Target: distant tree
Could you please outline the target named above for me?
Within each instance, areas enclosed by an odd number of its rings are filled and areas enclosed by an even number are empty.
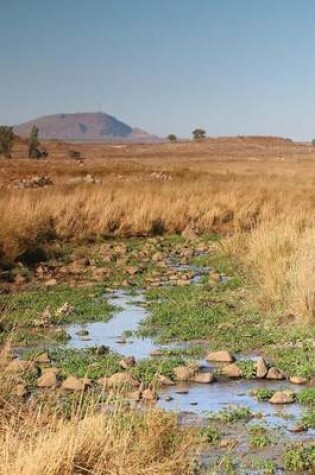
[[[312,145],[315,146],[315,139],[312,140]]]
[[[8,126],[0,126],[0,154],[4,154],[7,158],[12,156],[10,154],[12,149],[15,138],[15,136],[13,132],[13,128]]]
[[[34,125],[31,130],[29,138],[29,145],[28,154],[29,158],[39,158],[41,157],[41,153],[38,148],[40,144],[38,136],[39,134],[39,129]]]
[[[168,140],[172,142],[177,140],[177,136],[174,134],[169,134],[167,137]]]
[[[81,158],[81,154],[80,152],[76,150],[70,149],[68,152],[69,156],[71,159],[80,160]]]
[[[195,140],[202,139],[206,138],[206,132],[205,130],[200,128],[195,128],[192,133],[194,141]]]

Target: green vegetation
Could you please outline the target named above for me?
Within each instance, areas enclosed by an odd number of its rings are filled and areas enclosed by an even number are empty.
[[[255,379],[256,375],[256,371],[255,362],[251,360],[240,360],[242,361],[238,361],[237,364],[240,369],[242,373],[242,377],[249,380],[251,379]]]
[[[248,408],[244,407],[240,407],[238,408],[227,408],[215,413],[208,413],[207,417],[211,420],[217,420],[221,421],[225,423],[233,423],[239,421],[248,421],[253,418],[253,414],[252,413]]]
[[[16,326],[24,328],[33,328],[39,325],[44,311],[50,314],[49,323],[53,325],[74,323],[82,323],[96,321],[105,321],[110,318],[113,307],[109,305],[103,297],[103,291],[100,287],[90,288],[71,289],[64,287],[57,287],[52,290],[32,290],[10,295],[9,297],[5,295],[0,295],[0,304],[4,316],[3,320],[3,324],[6,330],[9,331]],[[69,308],[64,311],[59,310],[64,304],[68,304]]]
[[[105,376],[110,376],[121,369],[119,365],[120,356],[116,354],[111,353],[104,355],[97,355],[94,347],[82,350],[64,349],[59,349],[51,350],[50,354],[57,367],[61,367],[61,375],[66,376],[87,377],[96,380]]]
[[[38,137],[39,133],[39,129],[34,125],[30,131],[29,142],[28,154],[29,158],[38,158],[39,150],[38,152],[39,141]]]
[[[306,388],[302,390],[297,394],[297,401],[301,404],[312,406],[315,406],[315,388]]]
[[[177,140],[177,136],[174,134],[172,133],[168,135],[167,138],[170,142],[173,142]]]
[[[249,443],[251,447],[259,448],[263,448],[271,444],[271,440],[267,433],[267,432],[266,428],[260,425],[252,425],[249,429]]]
[[[312,409],[310,410],[304,414],[301,420],[302,424],[305,424],[308,428],[313,429],[315,429],[315,409]]]
[[[263,389],[258,389],[251,392],[251,396],[252,395],[257,398],[258,401],[266,401],[270,399],[273,395],[275,391],[265,388],[261,388]]]
[[[10,157],[10,155],[13,145],[15,138],[15,136],[13,132],[13,128],[8,126],[0,126],[0,154],[4,154],[6,157]]]
[[[202,440],[208,443],[208,444],[215,445],[220,442],[221,438],[221,436],[220,432],[216,429],[212,427],[208,426],[209,427],[203,427],[201,430],[201,432]]]
[[[206,137],[206,132],[205,130],[200,128],[197,128],[193,130],[192,135],[193,135],[193,139],[196,140],[205,139]]]
[[[184,364],[183,358],[178,357],[174,357],[172,358],[162,358],[164,359],[156,358],[151,358],[140,360],[131,370],[132,375],[137,378],[144,383],[149,384],[154,381],[156,373],[158,373],[172,378],[173,374],[173,369],[177,366]]]
[[[284,465],[285,469],[290,470],[298,471],[307,470],[311,470],[315,469],[315,445],[309,445],[311,446],[293,448],[288,450],[284,453]]]

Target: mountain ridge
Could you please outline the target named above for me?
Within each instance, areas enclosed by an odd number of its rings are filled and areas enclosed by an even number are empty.
[[[76,113],[62,113],[42,116],[14,126],[14,132],[21,137],[25,137],[29,135],[31,128],[35,125],[39,130],[39,138],[45,140],[51,139],[69,141],[116,141],[139,142],[143,141],[148,142],[156,142],[161,140],[159,137],[134,126],[134,128],[113,116],[103,112],[80,112]]]

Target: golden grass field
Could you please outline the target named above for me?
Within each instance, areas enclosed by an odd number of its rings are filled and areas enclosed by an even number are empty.
[[[109,235],[146,235],[161,230],[168,233],[180,232],[189,224],[202,233],[218,232],[223,236],[222,244],[225,250],[247,266],[258,286],[260,303],[268,309],[279,305],[284,311],[293,312],[302,322],[315,317],[315,147],[275,138],[240,137],[221,139],[209,139],[197,142],[182,142],[145,145],[66,144],[54,142],[44,144],[49,152],[48,159],[40,161],[26,159],[26,144],[20,141],[15,147],[12,159],[1,159],[0,196],[0,213],[3,221],[0,230],[0,252],[4,260],[17,261],[27,248],[44,244],[47,239],[67,240],[92,238]],[[20,190],[15,188],[20,180],[35,175],[49,175],[55,184],[43,189]],[[82,163],[69,158],[69,149],[81,151]],[[96,184],[84,183],[87,173],[101,181]]]
[[[43,248],[50,242],[84,241],[98,237],[148,235],[159,232],[180,233],[188,224],[200,233],[219,233],[221,248],[240,264],[251,281],[262,309],[294,314],[301,325],[315,320],[315,147],[274,138],[231,138],[149,145],[64,144],[53,142],[44,144],[49,152],[49,157],[41,161],[26,159],[27,145],[20,140],[15,147],[12,159],[1,159],[0,190],[0,270],[16,264],[26,251]],[[60,418],[58,402],[53,393],[41,401],[25,406],[15,394],[19,379],[2,371],[0,378],[1,453],[0,475],[72,475],[83,473],[122,475],[128,474],[145,475],[192,475],[197,454],[194,429],[180,427],[176,416],[152,409],[141,413],[108,403],[101,411],[93,399],[87,402],[82,395],[72,405],[72,415]],[[38,189],[19,189],[20,180],[43,175],[51,176],[54,185]],[[69,150],[80,150],[84,163],[69,158]],[[0,353],[0,367],[5,367],[10,351],[5,349]],[[98,183],[86,183],[87,174],[93,175]]]

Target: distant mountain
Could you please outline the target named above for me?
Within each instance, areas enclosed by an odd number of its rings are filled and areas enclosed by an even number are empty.
[[[35,125],[39,128],[39,135],[40,139],[55,139],[67,141],[119,141],[142,142],[155,142],[161,140],[158,136],[149,133],[138,128],[133,128],[112,116],[101,112],[92,113],[69,113],[44,116],[38,118],[21,124],[14,127],[14,132],[18,135],[22,137],[28,136],[32,127]]]

